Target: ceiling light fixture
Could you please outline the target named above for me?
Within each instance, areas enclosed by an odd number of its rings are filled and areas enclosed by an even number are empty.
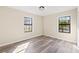
[[[44,6],[40,6],[39,9],[40,10],[42,11],[46,9],[45,8]]]

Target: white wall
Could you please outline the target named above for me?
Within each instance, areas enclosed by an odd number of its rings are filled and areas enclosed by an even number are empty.
[[[50,15],[43,17],[44,21],[43,19],[44,25],[44,35],[50,36],[56,38],[68,41],[72,42],[76,42],[77,37],[75,36],[77,36],[76,29],[77,31],[76,26],[77,22],[76,24],[77,18],[77,9],[72,9],[74,10],[71,10],[63,12]],[[60,16],[71,16],[72,17],[71,22],[71,33],[62,33],[58,32],[58,17]]]
[[[20,11],[6,7],[0,7],[0,46],[10,43],[12,43],[18,41],[24,40],[29,38],[37,36],[42,35],[43,31],[42,33],[43,29],[42,27],[43,23],[42,18],[43,17],[35,15],[28,13]],[[28,33],[24,33],[24,17],[27,16],[31,16],[33,19],[33,32]]]
[[[79,8],[78,6],[77,13],[77,45],[79,48]]]

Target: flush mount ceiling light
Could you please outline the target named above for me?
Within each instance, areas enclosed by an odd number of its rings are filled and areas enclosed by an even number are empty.
[[[45,6],[40,6],[39,9],[40,10],[42,11],[45,10]]]

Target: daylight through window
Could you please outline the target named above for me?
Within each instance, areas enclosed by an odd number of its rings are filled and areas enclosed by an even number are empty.
[[[30,17],[24,17],[24,32],[32,32],[32,18]]]

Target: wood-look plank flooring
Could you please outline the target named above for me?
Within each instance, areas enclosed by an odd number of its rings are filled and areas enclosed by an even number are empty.
[[[37,37],[26,40],[12,44],[6,46],[0,47],[0,52],[3,53],[79,53],[79,48],[76,47],[76,44],[69,42],[61,40],[58,39],[45,36],[41,36]]]

